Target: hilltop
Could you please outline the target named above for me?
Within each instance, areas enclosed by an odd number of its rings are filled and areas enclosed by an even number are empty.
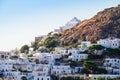
[[[58,42],[63,43],[67,43],[72,44],[73,42],[78,43],[76,42],[81,42],[83,40],[95,42],[100,39],[101,39],[113,36],[119,38],[120,38],[120,5],[119,5],[116,7],[108,8],[104,10],[97,13],[97,15],[96,15],[90,19],[86,20],[83,21],[76,26],[72,28],[65,30],[60,33],[61,34],[60,36],[55,38]]]

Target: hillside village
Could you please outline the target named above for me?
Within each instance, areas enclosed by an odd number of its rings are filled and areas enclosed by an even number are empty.
[[[105,39],[101,39],[95,43],[93,44],[89,41],[83,41],[79,46],[79,48],[70,48],[56,47],[55,50],[50,52],[37,50],[34,51],[33,48],[30,48],[28,53],[22,53],[16,51],[18,50],[14,50],[10,52],[0,52],[0,61],[1,59],[0,66],[0,75],[1,79],[8,80],[97,80],[100,78],[105,78],[101,80],[118,80],[120,79],[120,39],[112,37]],[[41,47],[45,49],[47,48],[43,47]],[[119,79],[115,79],[115,78],[119,78]]]
[[[78,28],[79,26],[83,25],[84,22],[82,22],[78,19],[75,17],[59,29],[56,29],[48,34],[49,35],[44,35],[36,37],[34,42],[32,42],[30,46],[26,45],[23,45],[19,51],[19,49],[15,49],[8,52],[4,51],[0,51],[0,80],[120,80],[120,39],[118,36],[114,36],[110,33],[111,35],[100,38],[94,39],[98,41],[94,42],[91,40],[87,39],[83,39],[79,41],[78,40],[78,39],[69,37],[71,35],[76,31],[74,28]],[[66,40],[67,42],[68,38],[72,42],[68,43],[64,42]],[[119,13],[120,7],[120,6],[119,5],[117,10]],[[119,16],[114,19],[120,19],[120,17]],[[115,25],[118,23],[114,21]],[[117,30],[116,34],[120,34],[118,32]],[[113,12],[114,10],[109,9]],[[59,39],[60,40],[62,41],[60,43]],[[107,11],[109,11],[108,8]],[[88,24],[84,25],[87,26],[87,25]],[[69,36],[65,36],[66,35],[67,35]],[[72,29],[72,33],[71,32]]]

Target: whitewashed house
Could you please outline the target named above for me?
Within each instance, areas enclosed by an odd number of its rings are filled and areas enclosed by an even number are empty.
[[[61,58],[61,54],[56,53],[52,53],[51,56],[53,56],[54,59],[60,59]]]
[[[75,54],[79,54],[80,53],[80,49],[73,48],[65,49],[67,48],[63,48],[59,47],[61,48],[56,48],[55,51],[62,55],[64,55]]]
[[[50,76],[34,76],[34,80],[51,80]]]
[[[66,25],[61,27],[63,31],[64,30],[69,29],[75,26],[81,22],[77,17],[75,17],[73,18],[65,24]]]
[[[82,41],[81,44],[82,49],[83,48],[90,47],[92,45],[90,41]]]
[[[103,66],[109,73],[120,74],[120,59],[116,58],[106,58],[103,64]]]
[[[120,76],[120,68],[116,68],[114,69],[113,67],[113,74],[119,74]]]
[[[62,25],[59,29],[55,29],[54,32],[56,32],[60,33],[60,32],[71,28],[77,25],[81,22],[77,17],[72,18],[70,21],[68,21],[63,27]]]
[[[36,64],[33,69],[32,75],[33,73],[34,79],[32,80],[51,80],[50,75],[49,77],[50,73],[50,65],[46,64]]]
[[[0,60],[3,59],[1,60],[5,59],[5,60],[10,58],[11,57],[10,52],[2,51],[0,51]]]
[[[78,49],[74,48],[70,48],[69,50],[68,48],[68,53],[70,54],[74,54],[72,55],[76,54],[80,54],[81,51]]]
[[[68,65],[54,65],[52,69],[51,70],[51,74],[58,75],[56,76],[63,74],[71,74],[72,71],[70,66]]]
[[[80,61],[78,60],[87,59],[88,58],[88,54],[84,54],[82,53],[80,54],[73,54],[68,57],[68,59],[75,61]]]
[[[7,60],[1,60],[0,63],[0,71],[5,72],[11,71],[13,66],[13,61]]]
[[[108,74],[89,74],[89,78],[93,80],[96,80],[98,78],[105,78],[103,79],[108,80],[110,78],[120,78],[120,75]]]
[[[62,55],[68,55],[69,53],[68,54],[68,49],[60,47],[56,47],[58,48],[55,48],[55,52],[56,52]]]
[[[27,59],[28,57],[29,56],[25,53],[20,53],[19,56],[20,58]]]
[[[116,58],[106,58],[103,64],[104,67],[109,67],[120,68],[120,59]]]
[[[120,48],[120,39],[112,37],[105,39],[99,39],[101,40],[97,41],[97,44],[101,45],[107,48]]]
[[[49,65],[53,66],[55,62],[55,60],[53,56],[49,53],[36,53],[33,55],[37,58],[36,59],[38,58],[40,62],[49,64]]]
[[[12,58],[12,59],[8,57],[5,57],[10,55],[7,55],[7,52],[3,58],[2,56],[2,59],[0,61],[0,72],[2,72],[4,80],[22,80],[23,77],[27,79],[28,80],[50,80],[50,75],[49,77],[50,73],[50,64],[42,64],[37,64],[33,62],[28,61],[30,60],[26,54],[22,53],[21,53],[19,57],[21,58]],[[38,58],[39,59],[47,60],[49,63],[52,62],[50,63],[54,63],[54,59],[53,56],[49,55],[45,54],[47,55],[39,55]],[[36,58],[37,60],[37,57],[33,57]],[[42,57],[40,56],[44,56]]]
[[[81,66],[77,67],[79,66],[75,67],[73,73],[80,73],[82,71],[83,67]]]
[[[36,64],[33,69],[33,73],[36,74],[40,73],[38,74],[40,75],[49,75],[50,73],[50,65],[46,64]]]

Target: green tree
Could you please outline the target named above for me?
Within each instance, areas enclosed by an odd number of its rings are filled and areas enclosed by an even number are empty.
[[[83,68],[82,73],[86,73],[90,74],[95,73],[95,72],[97,68],[96,64],[90,61],[84,61],[83,66]]]
[[[59,80],[57,76],[53,75],[51,75],[51,79],[54,80]]]
[[[32,42],[31,44],[31,48],[32,47],[34,51],[38,49],[39,47],[38,43],[36,42]]]
[[[98,66],[94,63],[90,61],[84,61],[83,66],[83,68],[82,73],[91,74],[107,74],[107,71],[105,69],[97,67]]]
[[[59,80],[74,80],[74,78],[72,77],[63,77]]]
[[[85,80],[79,77],[73,77],[67,76],[69,77],[63,77],[59,80]]]
[[[33,54],[32,53],[27,56],[32,57],[33,57]]]
[[[75,77],[75,79],[73,80],[84,80],[84,79],[79,77]]]
[[[103,59],[103,57],[105,56],[101,55],[90,54],[88,57],[88,59]]]
[[[29,49],[29,46],[28,45],[24,45],[20,48],[20,52],[23,53],[28,53]]]
[[[120,76],[119,78],[109,78],[106,80],[120,80]]]
[[[53,37],[48,37],[43,43],[43,45],[47,47],[47,48],[51,48],[52,47],[53,48],[57,46],[58,44],[59,43],[55,40],[54,39]]]
[[[99,77],[100,78],[96,78],[96,80],[105,80],[105,78]]]
[[[97,50],[101,50],[105,48],[101,45],[92,45],[94,46],[90,46],[89,49],[92,50],[92,49]]]
[[[96,72],[94,73],[99,74],[107,74],[107,70],[106,70],[103,68],[97,68]]]
[[[103,50],[105,48],[101,45],[93,45],[88,48],[88,52],[92,54],[92,52],[93,54],[95,50]]]
[[[68,63],[71,67],[77,66],[77,61],[75,61],[69,60]]]
[[[37,50],[41,52],[41,53],[46,52],[48,52],[48,49],[46,48],[42,48],[42,47]]]
[[[118,48],[107,48],[103,53],[104,56],[111,57],[115,57],[120,55],[120,49]]]

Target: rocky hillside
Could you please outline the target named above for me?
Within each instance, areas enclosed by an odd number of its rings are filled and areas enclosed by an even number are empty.
[[[66,30],[61,33],[61,36],[56,38],[56,40],[60,42],[67,43],[80,42],[82,40],[88,40],[94,42],[95,42],[100,39],[103,38],[111,37],[112,36],[120,38],[120,5],[116,7],[108,8],[100,12],[97,12],[99,13],[90,19],[82,21],[81,23],[74,27],[70,29]]]

